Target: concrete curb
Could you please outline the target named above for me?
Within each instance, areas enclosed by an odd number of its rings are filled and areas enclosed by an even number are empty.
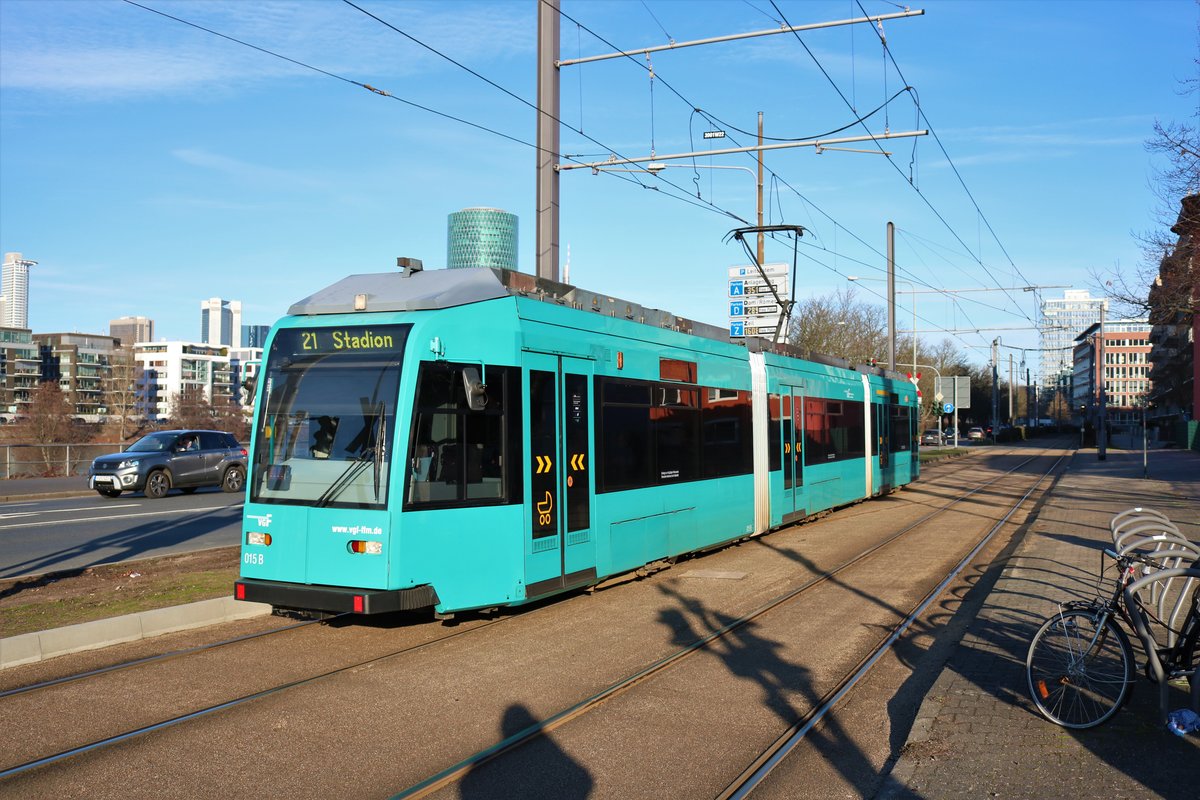
[[[0,669],[38,662],[53,657],[152,637],[168,633],[225,622],[253,618],[271,613],[271,605],[236,601],[229,596],[164,608],[0,639]]]
[[[16,502],[21,501],[32,501],[46,499],[59,499],[81,497],[86,497],[97,493],[91,490],[72,490],[74,491],[51,492],[41,492],[0,496],[0,503]]]

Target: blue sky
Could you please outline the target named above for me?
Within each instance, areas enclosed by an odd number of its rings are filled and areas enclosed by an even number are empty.
[[[110,318],[149,315],[160,338],[199,338],[199,302],[213,296],[242,300],[246,323],[271,324],[295,301],[349,273],[388,271],[402,254],[444,266],[447,214],[465,207],[496,206],[520,215],[521,270],[534,272],[534,111],[343,2],[147,2],[143,4],[333,74],[321,74],[116,0],[0,0],[0,248],[39,261],[30,274],[30,326],[36,331],[106,332]],[[926,14],[882,24],[893,65],[869,26],[847,26],[653,54],[653,83],[640,56],[562,69],[562,149],[587,161],[707,149],[700,108],[746,146],[761,110],[767,136],[797,139],[843,128],[907,85],[913,87],[865,123],[871,132],[933,128],[935,136],[890,141],[891,156],[798,148],[768,154],[768,222],[804,225],[796,291],[798,299],[847,286],[845,275],[883,276],[886,221],[897,224],[897,261],[904,279],[939,288],[1065,284],[1087,289],[1090,269],[1134,268],[1142,256],[1132,235],[1154,225],[1156,202],[1148,186],[1153,164],[1144,147],[1155,120],[1191,121],[1198,98],[1179,94],[1180,79],[1196,77],[1198,11],[1194,0],[1123,2],[934,2],[912,4]],[[739,246],[721,241],[730,229],[754,220],[755,186],[751,173],[704,166],[754,166],[750,155],[698,159],[698,169],[669,168],[657,179],[578,170],[562,173],[560,242],[575,284],[707,322],[725,324],[727,267],[746,262]],[[535,89],[536,2],[362,2],[361,7],[532,103]],[[771,0],[562,0],[562,59],[611,51],[596,35],[625,50],[778,26]],[[1033,294],[1016,292],[917,297],[918,328],[1028,327],[1037,316]],[[792,25],[861,16],[856,2],[775,2]],[[999,334],[1006,345],[1037,347],[1032,330],[961,334],[960,345],[983,345]],[[521,140],[513,142],[347,83],[354,80]],[[791,261],[791,247],[771,242],[768,261]],[[861,0],[868,14],[897,12],[897,4]],[[899,295],[901,324],[911,324],[910,296]]]

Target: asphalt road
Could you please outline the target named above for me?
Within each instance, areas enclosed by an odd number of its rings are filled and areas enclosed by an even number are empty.
[[[95,494],[76,498],[17,501],[0,504],[0,578],[16,577],[237,544],[240,540],[242,494],[228,494],[216,489],[200,489],[189,496],[174,491],[161,500],[149,500],[139,493],[108,499]]]

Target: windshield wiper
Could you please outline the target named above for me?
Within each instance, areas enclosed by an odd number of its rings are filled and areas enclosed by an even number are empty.
[[[358,478],[368,465],[373,466],[373,485],[375,502],[379,502],[382,466],[385,457],[386,443],[385,437],[386,427],[385,407],[383,402],[378,402],[369,416],[373,416],[364,428],[368,441],[360,450],[356,458],[321,495],[315,503],[315,507],[325,507]],[[375,430],[371,431],[372,424]]]
[[[339,476],[322,494],[315,502],[315,507],[325,507],[338,495],[354,482],[359,475],[365,470],[367,466],[373,463],[374,459],[368,458],[374,450],[366,450],[343,471]],[[378,491],[376,491],[376,499],[378,499]]]

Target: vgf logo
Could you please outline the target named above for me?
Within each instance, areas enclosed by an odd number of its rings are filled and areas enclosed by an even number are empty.
[[[253,519],[257,521],[258,525],[265,528],[270,526],[272,521],[272,514],[268,514],[262,515],[258,515],[248,514],[246,515],[248,519]]]

